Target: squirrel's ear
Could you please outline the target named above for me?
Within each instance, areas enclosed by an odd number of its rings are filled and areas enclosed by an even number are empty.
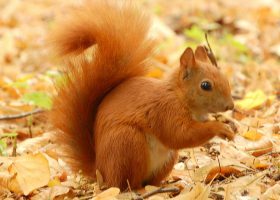
[[[195,51],[195,59],[199,60],[203,62],[210,62],[210,60],[209,60],[207,52],[204,46],[198,46]]]
[[[190,68],[194,67],[196,63],[195,61],[195,57],[193,51],[189,46],[183,53],[180,58],[180,63],[181,67],[187,69],[185,68]]]

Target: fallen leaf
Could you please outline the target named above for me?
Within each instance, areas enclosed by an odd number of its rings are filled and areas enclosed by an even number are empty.
[[[255,90],[257,91],[252,91],[247,93],[244,98],[244,99],[236,101],[235,104],[236,107],[242,110],[246,110],[257,109],[264,105],[267,101],[273,101],[274,97],[272,96],[268,96],[261,90]]]
[[[53,186],[55,187],[47,188],[41,192],[37,194],[32,197],[31,196],[31,200],[39,200],[46,199],[51,200],[55,199],[60,196],[68,193],[70,189],[68,187],[62,186]]]
[[[255,169],[260,170],[264,170],[269,168],[269,165],[264,163],[257,163],[254,165]]]
[[[28,93],[24,94],[22,98],[22,101],[26,103],[30,103],[30,104],[38,106],[45,109],[51,109],[52,105],[52,102],[50,97],[46,92],[42,92],[36,91],[38,92]]]
[[[253,141],[257,141],[261,139],[263,135],[263,134],[260,133],[255,130],[250,130],[246,132],[243,134],[243,137],[249,140]]]
[[[63,171],[59,177],[59,179],[61,182],[65,182],[67,179],[67,172],[65,171]]]
[[[273,143],[268,139],[264,139],[253,143],[248,143],[248,144],[245,148],[246,151],[250,152],[253,156],[257,157],[263,155],[267,153],[272,152],[273,148]]]
[[[112,200],[116,199],[115,197],[120,193],[120,189],[115,187],[111,187],[113,188],[110,188],[106,190],[95,196],[92,200]]]
[[[266,190],[268,191],[264,192],[265,193],[261,195],[260,200],[265,200],[272,199],[270,200],[276,199],[274,200],[279,199],[280,199],[280,184],[275,184],[274,186]]]
[[[240,176],[242,173],[241,171],[233,167],[229,166],[222,166],[220,167],[215,167],[209,171],[209,172],[205,180],[206,185],[207,184],[214,180],[219,179],[223,179],[228,177],[232,175],[234,175],[236,177]]]
[[[210,193],[210,189],[211,189],[209,185],[206,186],[199,182],[198,182],[190,192],[187,192],[180,194],[177,196],[173,198],[169,198],[172,200],[189,200],[187,199],[194,200],[204,200],[208,199],[208,197]]]
[[[221,156],[225,158],[230,158],[239,161],[249,167],[252,167],[254,164],[259,162],[259,160],[255,158],[255,157],[243,150],[238,149],[234,147],[233,146],[228,144],[224,141],[222,141],[220,145],[220,148]],[[236,136],[235,140],[239,138],[245,140],[244,138],[240,136]]]
[[[161,196],[156,195],[151,197],[150,196],[149,200],[165,200],[165,198]]]
[[[49,181],[48,186],[48,187],[52,187],[61,185],[61,181],[60,183],[59,177],[57,177],[53,178],[53,179]]]
[[[8,172],[10,176],[7,180],[7,176],[0,176],[0,182],[1,186],[7,188],[12,191],[21,194],[27,195],[33,190],[41,187],[46,185],[49,181],[50,177],[50,171],[48,162],[46,158],[40,153],[33,155],[25,155],[18,157],[14,158],[12,164],[8,168]]]

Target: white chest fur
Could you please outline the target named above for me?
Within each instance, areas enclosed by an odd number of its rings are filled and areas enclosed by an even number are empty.
[[[148,171],[147,178],[149,178],[164,166],[164,164],[170,160],[174,151],[164,146],[154,135],[150,134],[146,134],[146,137],[149,148],[149,158]]]

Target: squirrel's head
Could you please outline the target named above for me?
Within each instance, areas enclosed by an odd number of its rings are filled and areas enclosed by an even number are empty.
[[[178,83],[180,92],[183,98],[186,102],[190,109],[202,113],[213,113],[226,111],[234,108],[234,105],[231,94],[231,90],[227,79],[220,71],[216,66],[212,64],[209,58],[205,48],[202,46],[198,46],[194,53],[191,48],[187,48],[182,55],[180,59],[180,67],[179,72],[177,78]]]

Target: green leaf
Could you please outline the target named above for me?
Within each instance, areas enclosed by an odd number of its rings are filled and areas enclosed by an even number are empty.
[[[224,38],[224,42],[230,44],[230,46],[234,47],[238,53],[248,53],[248,49],[246,45],[243,44],[234,38],[233,35],[232,35],[228,33],[229,34],[226,34]]]
[[[9,137],[17,137],[18,134],[14,132],[10,133],[4,133],[0,135],[2,137],[0,138]]]
[[[7,146],[6,142],[0,139],[0,154],[1,156],[5,156],[8,154],[6,152]]]
[[[160,5],[156,5],[153,10],[154,10],[154,13],[158,15],[162,14],[162,7]]]
[[[57,77],[61,76],[61,73],[59,71],[55,70],[49,70],[44,74],[47,76],[52,79],[56,79]]]
[[[21,88],[27,88],[28,86],[29,85],[25,82],[18,81],[14,82],[8,85],[12,86],[10,87]]]
[[[24,102],[32,104],[42,108],[49,109],[51,109],[52,105],[52,102],[50,97],[47,93],[43,92],[35,92],[31,93],[27,93],[20,99]]]
[[[205,31],[199,27],[194,25],[195,26],[193,26],[189,29],[185,29],[184,31],[184,35],[191,39],[192,39],[199,43],[203,42],[205,38]]]

